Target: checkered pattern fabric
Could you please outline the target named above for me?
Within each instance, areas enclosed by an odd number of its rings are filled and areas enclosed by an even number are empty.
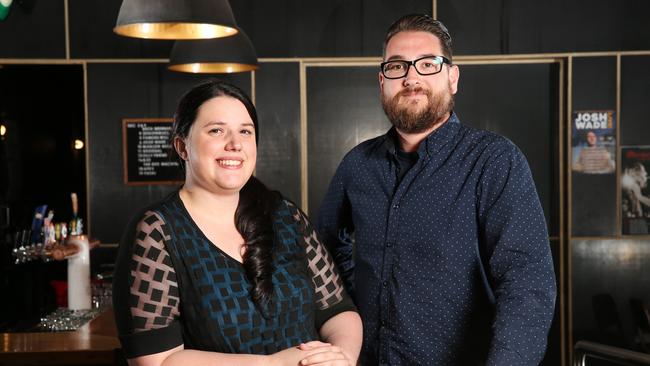
[[[319,309],[325,309],[342,301],[345,292],[334,261],[320,241],[315,230],[304,213],[291,203],[287,204],[291,214],[301,231],[300,241],[307,254],[308,262],[308,266],[312,276],[312,281],[315,288],[316,300]]]
[[[130,299],[133,322],[136,331],[159,328],[169,325],[173,319],[179,315],[178,307],[179,299],[179,293],[175,273],[169,256],[164,247],[164,240],[170,240],[168,227],[156,213],[148,211],[138,225],[131,266],[130,287],[131,298]]]
[[[167,327],[175,320],[180,320],[184,347],[230,353],[271,354],[306,341],[319,339],[314,313],[332,308],[347,298],[333,260],[320,242],[313,228],[303,213],[291,203],[284,201],[275,214],[274,227],[274,293],[268,307],[268,317],[261,313],[249,297],[251,285],[246,277],[243,265],[228,255],[207,239],[192,219],[176,193],[152,211],[147,212],[137,226],[132,255],[130,284],[132,324],[136,333],[154,333],[146,331]]]

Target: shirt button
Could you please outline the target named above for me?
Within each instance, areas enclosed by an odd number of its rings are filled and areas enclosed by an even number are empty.
[[[386,243],[387,248],[388,247],[390,247],[394,244],[393,243],[389,241],[389,242]]]
[[[386,364],[386,359],[383,359],[383,357],[380,361],[381,364]]]
[[[380,323],[381,327],[384,327],[386,323],[385,320],[381,319],[383,320],[380,320]]]
[[[386,280],[382,282],[382,285],[385,287],[389,286],[388,285],[388,281]]]
[[[393,207],[393,209],[398,209],[399,207],[399,205],[398,204],[394,204]]]

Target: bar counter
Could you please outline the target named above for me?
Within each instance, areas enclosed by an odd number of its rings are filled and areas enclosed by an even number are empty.
[[[115,326],[112,308],[108,309],[75,331],[58,332],[6,333],[1,333],[2,341],[2,350],[0,354],[0,365],[112,365],[116,363],[116,351],[120,346]]]

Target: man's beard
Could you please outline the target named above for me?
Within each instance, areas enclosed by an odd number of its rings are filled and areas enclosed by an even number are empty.
[[[382,92],[381,98],[382,106],[388,118],[395,127],[402,132],[411,134],[422,133],[432,128],[434,124],[453,110],[454,104],[454,97],[450,90],[443,90],[434,97],[431,90],[426,90],[420,87],[408,88],[401,91],[391,98],[386,97]],[[425,93],[427,100],[427,106],[417,111],[411,111],[412,106],[399,104],[399,99],[412,92]],[[406,104],[411,103],[407,99]]]

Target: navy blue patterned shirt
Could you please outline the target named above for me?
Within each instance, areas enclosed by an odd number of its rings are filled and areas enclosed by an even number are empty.
[[[355,298],[364,326],[364,342],[361,357],[363,365],[537,365],[544,355],[548,333],[554,310],[556,287],[545,219],[526,159],[517,147],[507,139],[490,132],[464,126],[453,113],[448,121],[423,141],[418,149],[418,159],[399,181],[394,128],[382,136],[363,142],[346,155],[332,180],[318,216],[319,232],[332,252]]]

